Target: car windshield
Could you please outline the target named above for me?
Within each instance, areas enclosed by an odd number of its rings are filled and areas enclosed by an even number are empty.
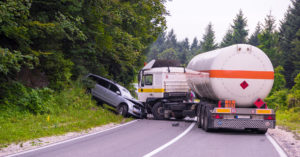
[[[133,97],[128,90],[122,87],[120,87],[122,95],[123,96],[129,98],[133,98]]]

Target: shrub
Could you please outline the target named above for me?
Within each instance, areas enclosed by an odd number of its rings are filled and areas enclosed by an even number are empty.
[[[18,82],[12,82],[10,83],[2,84],[1,86],[1,90],[6,92],[0,97],[2,97],[1,106],[4,108],[14,108],[14,107],[22,111],[22,110],[26,110],[35,114],[40,114],[47,113],[50,111],[46,108],[49,108],[44,104],[52,98],[51,95],[54,91],[48,88],[38,89],[33,89],[25,87],[25,86]]]

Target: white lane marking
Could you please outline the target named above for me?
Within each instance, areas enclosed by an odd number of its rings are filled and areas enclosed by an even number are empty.
[[[176,137],[167,143],[163,145],[149,153],[143,156],[144,157],[150,157],[161,151],[174,143],[184,136],[195,126],[195,122],[193,122],[186,130]]]
[[[284,150],[280,147],[276,141],[267,133],[268,134],[265,134],[267,138],[273,145],[278,153],[279,153],[280,157],[288,157]]]
[[[104,130],[97,132],[92,133],[85,135],[70,139],[55,143],[44,146],[38,148],[25,151],[14,154],[9,155],[6,157],[12,157],[25,154],[31,152],[43,149],[57,145],[65,143],[79,139],[80,139],[94,135],[105,132],[111,130],[127,125],[131,124],[132,123],[136,122],[139,120],[135,120],[124,124],[119,125],[115,127]]]

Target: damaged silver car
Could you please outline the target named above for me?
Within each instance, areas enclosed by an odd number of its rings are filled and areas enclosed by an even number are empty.
[[[116,83],[112,81],[97,75],[93,74],[89,74],[85,77],[92,80],[96,83],[94,87],[90,89],[90,91],[93,97],[98,101],[100,101],[106,103],[111,106],[116,108],[117,112],[125,117],[129,116],[133,116],[139,118],[143,118],[145,114],[144,112],[144,108],[143,104],[134,98],[127,89]]]

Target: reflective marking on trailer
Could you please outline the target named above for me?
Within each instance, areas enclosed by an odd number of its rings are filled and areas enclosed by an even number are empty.
[[[163,93],[165,89],[163,88],[139,88],[138,91],[140,93]]]
[[[233,78],[250,79],[274,79],[274,72],[272,71],[250,71],[232,70],[208,70],[204,71],[200,71],[203,72],[208,72],[210,78]]]

